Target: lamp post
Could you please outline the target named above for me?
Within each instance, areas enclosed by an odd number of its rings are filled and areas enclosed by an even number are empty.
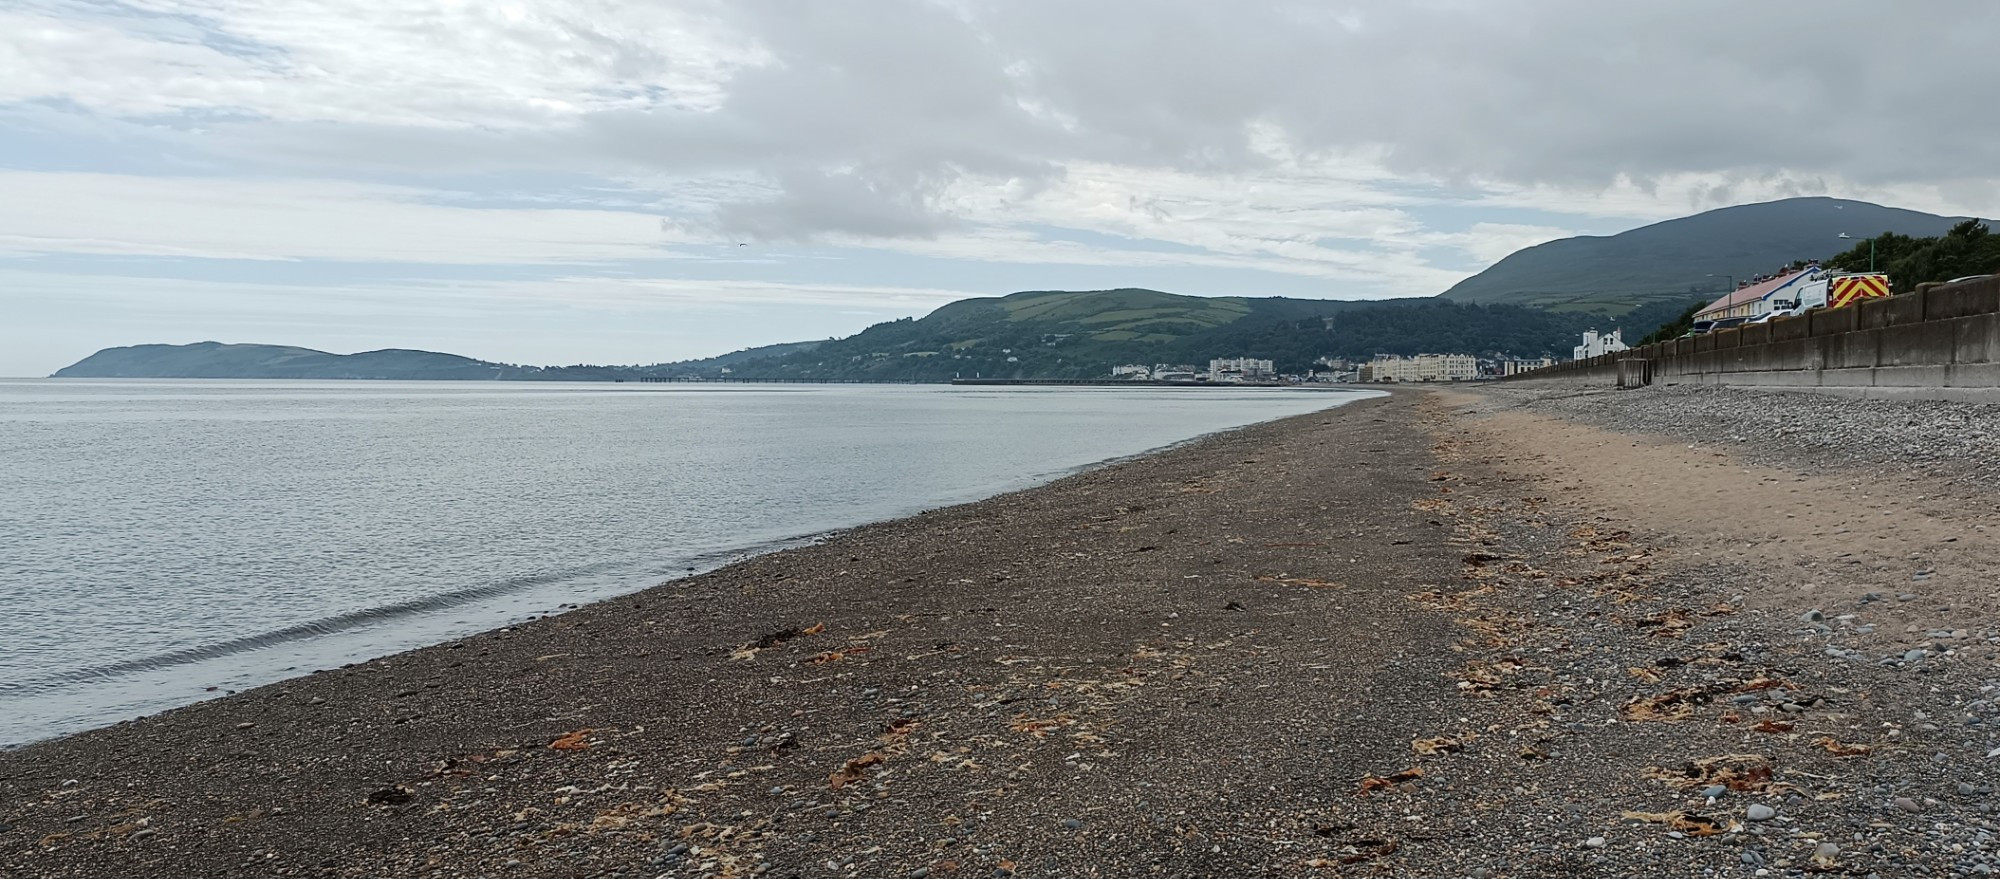
[[[1875,254],[1876,248],[1876,238],[1872,237],[1868,239],[1870,246],[1869,271],[1874,273],[1876,260]],[[1837,236],[1841,239],[1852,239],[1849,234],[1842,232]]]
[[[1705,277],[1725,277],[1728,281],[1728,291],[1732,292],[1736,289],[1735,280],[1732,274],[1709,273]]]

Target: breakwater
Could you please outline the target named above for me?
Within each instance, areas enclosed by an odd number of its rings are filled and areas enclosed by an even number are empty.
[[[1699,384],[1792,389],[1867,398],[1935,399],[1968,402],[2000,402],[2000,278],[1988,278],[1878,299],[1839,309],[1819,309],[1800,316],[1652,344],[1521,374],[1511,381],[1562,380],[1591,384]]]

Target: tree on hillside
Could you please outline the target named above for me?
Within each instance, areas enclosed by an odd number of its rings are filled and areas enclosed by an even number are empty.
[[[1673,321],[1663,324],[1636,342],[1631,343],[1634,347],[1677,338],[1692,330],[1695,315],[1710,304],[1706,299],[1692,303]]]
[[[1913,291],[1919,284],[1944,281],[1970,275],[2000,273],[2000,236],[1994,236],[1983,220],[1972,219],[1956,224],[1942,236],[1915,238],[1888,232],[1872,239],[1875,270],[1889,273],[1893,290],[1898,293]],[[1867,271],[1870,263],[1871,240],[1863,240],[1850,249],[1827,260],[1825,266],[1838,271]]]

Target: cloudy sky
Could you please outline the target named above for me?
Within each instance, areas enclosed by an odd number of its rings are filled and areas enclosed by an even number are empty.
[[[1514,249],[1559,236],[1608,233],[1710,207],[1823,193],[1951,214],[2000,214],[2000,119],[1990,112],[2000,5],[1984,0],[1762,2],[1078,0],[548,0],[13,0],[0,6],[0,375],[44,374],[104,346],[145,342],[260,341],[351,351],[400,345],[522,363],[655,362],[845,333],[964,297],[1033,289],[1144,286],[1192,294],[1373,298],[1433,295]]]

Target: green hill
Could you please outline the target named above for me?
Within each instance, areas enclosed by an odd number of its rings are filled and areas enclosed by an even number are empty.
[[[1098,291],[1033,291],[950,303],[921,318],[877,324],[851,337],[823,342],[813,349],[733,363],[730,375],[745,378],[816,380],[938,381],[959,377],[1014,378],[1099,378],[1119,363],[1176,363],[1202,366],[1211,358],[1245,356],[1273,359],[1281,371],[1304,372],[1323,356],[1365,358],[1380,353],[1460,352],[1528,356],[1567,354],[1584,328],[1623,326],[1634,337],[1670,319],[1689,303],[1678,299],[1634,311],[1621,322],[1609,322],[1600,315],[1504,305],[1465,304],[1432,299],[1365,301],[1183,296],[1140,288]],[[693,374],[718,374],[713,369],[691,368]]]
[[[143,345],[105,349],[55,373],[53,377],[180,378],[392,379],[492,379],[523,368],[485,362],[450,354],[404,349],[389,349],[341,355],[301,347],[204,342],[185,345]]]
[[[173,378],[507,380],[611,381],[681,377],[819,381],[946,381],[955,377],[1102,378],[1118,363],[1205,365],[1212,358],[1245,356],[1272,359],[1282,372],[1306,372],[1323,356],[1363,359],[1381,353],[1453,352],[1531,356],[1568,353],[1582,329],[1622,326],[1633,338],[1676,315],[1687,303],[1678,300],[1636,310],[1617,323],[1589,313],[1423,299],[1368,301],[1188,296],[1130,288],[1098,291],[1034,291],[950,302],[925,316],[876,324],[848,338],[765,346],[698,360],[642,366],[518,366],[432,352],[396,349],[342,355],[298,347],[244,344],[145,345],[106,349],[56,373],[59,378]]]
[[[1856,201],[1814,197],[1730,207],[1641,227],[1617,235],[1573,237],[1522,249],[1444,292],[1443,298],[1459,302],[1530,305],[1553,309],[1621,315],[1643,304],[1717,296],[1731,287],[1730,281],[1767,273],[1795,260],[1826,258],[1848,248],[1841,234],[1864,239],[1887,231],[1916,236],[1940,236],[1963,218],[1950,218]]]
[[[807,341],[774,344],[743,349],[712,357],[661,365],[653,368],[672,367],[725,367],[749,360],[779,356],[800,351],[808,351],[823,343],[819,341]]]

